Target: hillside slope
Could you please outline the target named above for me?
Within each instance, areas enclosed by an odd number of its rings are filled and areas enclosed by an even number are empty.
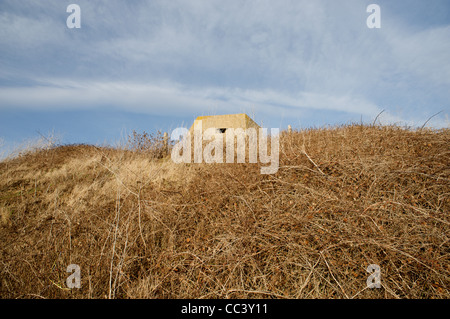
[[[168,158],[152,160],[144,150],[140,152],[84,145],[66,146],[30,153],[0,163],[0,298],[450,298],[450,201],[450,130],[432,131],[415,131],[392,127],[352,126],[305,130],[288,134],[284,131],[280,141],[280,168],[275,175],[260,175],[259,164],[175,164]],[[67,267],[75,263],[81,268],[81,288],[67,289]],[[381,289],[368,289],[366,281],[370,274],[366,270],[373,263],[381,268]]]

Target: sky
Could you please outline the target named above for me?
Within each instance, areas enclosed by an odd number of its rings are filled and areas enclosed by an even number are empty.
[[[377,124],[420,127],[429,119],[426,126],[437,129],[449,127],[450,95],[450,1],[446,0],[226,0],[132,0],[0,0],[0,156],[35,138],[53,136],[62,144],[83,143],[102,145],[123,142],[132,131],[153,133],[158,130],[169,132],[178,127],[189,127],[197,116],[236,113],[246,113],[263,127],[284,129],[289,125],[297,129],[363,123],[372,124],[378,114]],[[71,3],[80,6],[80,28],[68,28],[66,21],[71,14],[66,9]],[[366,21],[372,13],[366,10],[371,3],[380,7],[380,28],[369,28]]]

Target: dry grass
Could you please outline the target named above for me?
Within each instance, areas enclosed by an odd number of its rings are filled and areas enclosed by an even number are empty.
[[[25,154],[0,163],[0,298],[359,298],[450,298],[449,190],[450,136],[448,129],[437,131],[424,130],[416,131],[392,127],[351,125],[343,127],[305,130],[282,135],[280,142],[280,169],[275,175],[261,175],[258,164],[173,164],[169,158],[149,157],[147,152],[80,145],[59,147]],[[370,263],[381,266],[381,289],[366,289],[367,267]],[[68,264],[78,264],[81,269],[81,289],[66,289]]]

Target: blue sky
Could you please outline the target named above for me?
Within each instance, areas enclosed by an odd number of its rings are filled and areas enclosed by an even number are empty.
[[[450,2],[446,0],[421,1],[415,0],[310,0],[230,1],[208,0],[162,1],[70,0],[0,0],[0,144],[5,152],[28,139],[53,132],[64,143],[114,144],[133,130],[140,132],[169,131],[180,126],[189,126],[196,116],[245,112],[265,127],[286,128],[288,124],[298,128],[328,126],[363,121],[370,124],[383,109],[379,123],[421,126],[431,115],[443,111],[428,122],[428,126],[440,128],[449,126],[450,94]],[[66,7],[73,2],[81,7],[81,29],[68,29]],[[381,9],[381,29],[369,29],[366,24],[368,4],[377,3]]]

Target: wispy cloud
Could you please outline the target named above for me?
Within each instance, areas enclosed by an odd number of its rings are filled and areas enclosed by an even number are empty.
[[[292,116],[300,115],[303,109],[343,112],[373,117],[385,108],[384,119],[391,121],[417,122],[440,110],[448,111],[450,94],[448,88],[450,81],[450,24],[421,28],[408,28],[407,20],[397,19],[401,11],[394,12],[388,1],[380,1],[383,23],[380,30],[370,30],[365,26],[367,1],[205,1],[137,1],[130,3],[119,1],[79,1],[82,9],[82,29],[70,31],[65,25],[65,4],[60,1],[35,2],[28,8],[13,1],[5,1],[0,6],[0,65],[0,107],[40,109],[65,108],[91,108],[108,105],[136,112],[165,115],[195,114],[207,112],[213,107],[239,111],[256,105],[258,112],[272,117],[284,110]]]

